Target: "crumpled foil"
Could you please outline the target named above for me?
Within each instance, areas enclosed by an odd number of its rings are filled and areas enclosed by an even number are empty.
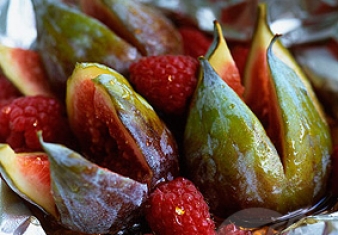
[[[337,212],[329,214],[316,216],[311,216],[305,217],[301,219],[295,223],[291,225],[280,234],[283,235],[329,235],[338,234],[338,212]]]
[[[0,234],[3,235],[46,235],[46,234],[39,221],[24,204],[22,200],[5,184],[3,180],[0,179]]]
[[[338,55],[326,54],[330,52],[324,47],[316,47],[318,41],[333,40],[338,46],[338,0],[265,0],[269,7],[269,22],[272,32],[284,35],[281,39],[283,44],[294,52],[296,58],[309,76],[310,81],[314,84],[314,87],[329,94],[328,105],[332,108],[333,116],[338,120]],[[206,32],[213,32],[213,22],[216,18],[221,24],[225,37],[231,40],[248,41],[252,36],[256,17],[257,3],[263,0],[138,0],[148,4],[154,5],[165,11],[189,18],[195,25]],[[0,43],[10,46],[33,50],[37,35],[33,8],[30,0],[0,0]],[[2,180],[0,180],[0,234],[13,235],[38,235],[46,234],[39,221],[24,204],[21,199],[12,192]],[[286,235],[321,235],[338,235],[338,201],[333,207],[317,215],[305,215],[289,224],[277,234]],[[316,45],[309,47],[298,47],[302,45],[312,44]]]

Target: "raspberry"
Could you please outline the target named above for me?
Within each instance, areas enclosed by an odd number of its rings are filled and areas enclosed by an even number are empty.
[[[56,99],[42,96],[23,96],[15,99],[9,104],[1,108],[0,113],[0,141],[8,143],[16,152],[29,152],[42,150],[36,134],[37,130],[41,130],[45,141],[67,144],[66,143],[70,137],[70,131],[63,107]]]
[[[210,218],[209,208],[202,195],[192,182],[182,177],[178,177],[172,181],[159,185],[150,195],[145,208],[145,214],[149,225],[155,234],[168,235],[193,235],[191,234],[208,235],[215,235],[215,222]]]
[[[178,30],[181,35],[183,44],[184,54],[187,55],[197,58],[206,54],[212,42],[212,38],[209,37],[204,33],[200,30],[196,28],[187,26],[183,26],[178,29]]]
[[[162,55],[158,56],[154,56],[144,57],[130,66],[130,75],[129,79],[132,85],[134,85],[136,91],[142,95],[157,110],[167,114],[181,115],[185,111],[189,101],[196,87],[197,79],[198,60],[190,56],[178,55]]]

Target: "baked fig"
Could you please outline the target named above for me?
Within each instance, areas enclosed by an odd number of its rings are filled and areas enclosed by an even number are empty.
[[[79,154],[61,145],[57,144],[43,142],[41,134],[40,135],[40,141],[43,148],[48,155],[50,166],[51,189],[59,215],[59,223],[63,226],[74,231],[91,234],[97,234],[116,233],[127,226],[130,226],[134,219],[140,215],[141,206],[146,199],[148,192],[147,185],[110,171],[95,164],[87,160]]]
[[[72,75],[67,82],[67,92],[66,101],[70,124],[75,134],[79,139],[82,150],[89,159],[96,163],[122,175],[129,177],[140,182],[148,184],[151,188],[160,181],[173,179],[178,173],[178,152],[176,142],[168,128],[145,99],[133,90],[126,78],[116,71],[103,65],[94,63],[78,63]]]
[[[264,81],[251,82],[257,87],[264,85],[267,92],[263,98],[268,102],[260,107],[266,112],[264,124],[253,111],[219,76],[205,58],[201,58],[201,71],[199,81],[191,104],[184,136],[184,157],[189,176],[201,190],[210,204],[211,209],[216,215],[225,216],[244,208],[255,207],[264,207],[283,213],[297,209],[303,206],[311,205],[324,195],[330,170],[330,156],[332,149],[330,132],[327,124],[315,102],[313,94],[294,66],[290,66],[280,59],[281,55],[289,64],[290,60],[283,57],[284,53],[274,54],[277,37],[272,38],[268,48],[263,48],[266,58],[265,71],[267,71]],[[260,92],[257,88],[256,102],[261,102]],[[264,113],[259,108],[258,113]],[[263,62],[258,66],[264,66]],[[249,86],[249,92],[253,92]]]
[[[1,176],[9,187],[20,197],[43,211],[51,219],[55,220],[51,222],[56,223],[67,229],[82,233],[88,234],[115,233],[131,225],[140,216],[143,202],[146,200],[148,192],[147,185],[133,180],[110,171],[95,164],[87,160],[79,154],[61,145],[43,142],[41,132],[39,138],[45,152],[27,153],[15,153],[8,144],[0,144],[0,170]]]
[[[37,42],[37,48],[41,55],[43,63],[46,69],[52,87],[63,99],[65,93],[66,81],[73,71],[76,62],[95,62],[104,64],[113,68],[122,73],[127,71],[131,63],[140,57],[137,49],[122,39],[100,22],[90,17],[74,7],[65,4],[60,1],[46,0],[33,0],[36,17],[38,35]]]
[[[141,2],[133,0],[93,0],[89,1],[85,0],[80,1],[82,11],[106,24],[114,32],[139,50],[140,53],[145,56],[167,54],[181,54],[183,50],[181,38],[179,33],[170,20],[158,9],[153,6],[145,4]]]

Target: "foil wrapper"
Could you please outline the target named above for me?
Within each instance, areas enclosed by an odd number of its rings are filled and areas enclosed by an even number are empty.
[[[272,32],[284,35],[281,39],[283,44],[291,49],[300,64],[308,75],[310,80],[314,85],[315,89],[319,91],[334,118],[338,121],[338,5],[338,0],[264,0],[268,3],[269,11],[269,22]],[[138,0],[161,8],[164,12],[187,18],[193,24],[206,32],[213,33],[213,22],[216,18],[220,22],[226,38],[230,40],[247,41],[251,39],[254,30],[258,0]],[[34,49],[37,34],[35,26],[35,18],[31,0],[0,0],[0,43],[11,46],[27,49]],[[38,219],[33,215],[20,198],[13,193],[1,179],[0,184],[0,234],[13,235],[41,235],[46,234]],[[273,230],[269,229],[264,232],[260,229],[251,233],[256,234],[307,235],[311,234],[334,235],[338,234],[338,202],[331,207],[315,215],[302,214],[287,221],[282,230]],[[318,44],[318,42],[326,42],[332,40],[336,48],[333,52],[325,43]],[[61,232],[57,234],[66,234]]]

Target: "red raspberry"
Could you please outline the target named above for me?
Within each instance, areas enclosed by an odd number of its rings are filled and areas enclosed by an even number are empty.
[[[36,134],[37,130],[42,130],[43,136],[45,141],[67,144],[66,143],[70,137],[70,131],[63,107],[56,99],[42,96],[23,96],[15,99],[9,104],[1,108],[0,113],[0,141],[8,143],[16,152],[29,152],[42,150]]]
[[[155,234],[168,235],[190,235],[194,234],[203,235],[215,235],[215,222],[210,218],[209,208],[202,195],[192,182],[182,177],[179,177],[171,181],[158,186],[150,195],[145,208],[146,218],[150,227],[154,232]]]
[[[130,83],[135,86],[135,90],[141,94],[154,108],[167,114],[181,115],[185,111],[189,101],[196,87],[197,79],[198,60],[189,56],[179,55],[162,55],[158,56],[154,56],[144,57],[130,66]]]
[[[200,30],[196,28],[187,26],[183,26],[178,29],[178,30],[181,35],[183,44],[184,54],[187,55],[197,58],[200,56],[204,56],[208,50],[212,42],[212,38],[207,36],[207,35]]]

